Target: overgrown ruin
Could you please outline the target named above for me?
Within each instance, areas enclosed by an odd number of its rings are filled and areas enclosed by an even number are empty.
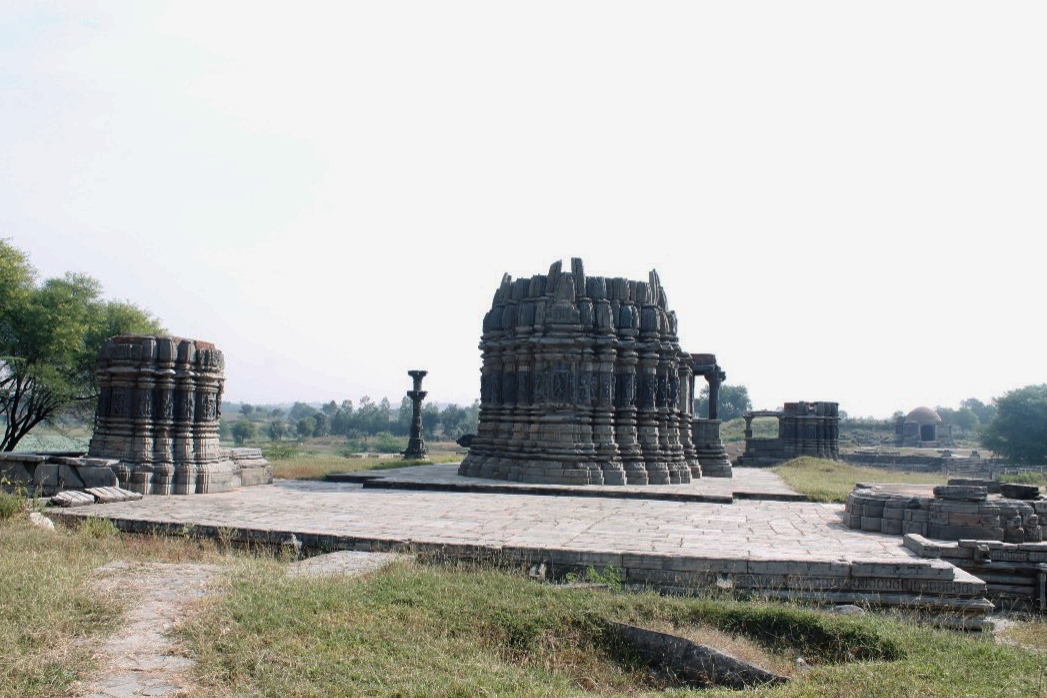
[[[478,432],[459,470],[460,475],[537,483],[580,484],[681,484],[703,475],[692,433],[695,370],[692,356],[682,351],[677,338],[677,315],[668,308],[667,296],[656,271],[651,271],[646,282],[586,275],[581,259],[573,258],[569,272],[557,260],[545,274],[515,280],[506,273],[483,320],[480,417]],[[716,468],[716,475],[729,475],[729,462]]]

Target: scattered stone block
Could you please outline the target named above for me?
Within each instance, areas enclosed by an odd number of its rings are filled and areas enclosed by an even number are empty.
[[[714,686],[723,686],[738,690],[767,685],[783,684],[788,681],[787,677],[779,675],[704,645],[698,644],[684,638],[607,620],[608,627],[623,640],[631,645],[641,657],[668,670],[678,678],[691,685],[703,687]]]
[[[96,500],[94,496],[83,491],[73,490],[66,490],[55,495],[48,501],[52,506],[69,507],[81,506],[94,504]]]
[[[1013,499],[1026,500],[1034,500],[1039,498],[1040,494],[1040,488],[1035,485],[1029,485],[1010,483],[1005,483],[1000,486],[1001,494],[1005,497]]]
[[[51,530],[54,531],[54,523],[48,518],[38,512],[31,512],[29,516],[31,523],[35,526]]]
[[[98,488],[90,488],[85,491],[94,497],[97,503],[110,503],[141,499],[143,495],[138,493],[122,489],[118,487],[100,487]]]
[[[984,502],[987,498],[987,489],[982,486],[973,486],[946,485],[933,487],[933,491],[935,498],[946,500]]]

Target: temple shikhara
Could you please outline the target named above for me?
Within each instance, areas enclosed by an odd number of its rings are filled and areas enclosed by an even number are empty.
[[[680,349],[676,314],[669,309],[667,295],[655,270],[643,281],[586,275],[581,259],[574,258],[567,272],[557,260],[546,274],[517,279],[505,275],[484,318],[480,347],[482,354],[480,417],[478,432],[459,470],[460,475],[535,483],[588,484],[681,484],[703,475],[703,465],[693,437],[695,417],[693,413],[695,370],[718,384],[723,375],[711,354],[691,355]],[[716,446],[709,448],[710,475],[731,476],[730,464],[722,450],[716,421]]]

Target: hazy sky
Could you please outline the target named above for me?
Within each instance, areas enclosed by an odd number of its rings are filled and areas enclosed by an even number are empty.
[[[227,400],[261,402],[399,396],[409,387],[408,368],[426,368],[433,400],[470,402],[479,395],[479,324],[502,275],[543,274],[554,260],[582,256],[588,273],[642,279],[656,267],[679,319],[684,350],[716,353],[731,383],[746,383],[757,408],[789,400],[836,400],[851,414],[885,415],[921,404],[953,405],[968,395],[986,399],[1023,384],[1047,381],[1044,300],[1047,296],[1047,4],[1040,2],[571,2],[93,3],[5,3],[0,15],[0,234],[27,252],[43,277],[79,270],[100,279],[110,297],[133,300],[157,314],[172,333],[215,341],[227,354]]]

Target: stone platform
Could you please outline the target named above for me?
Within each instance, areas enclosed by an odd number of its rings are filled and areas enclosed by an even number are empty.
[[[326,481],[361,484],[365,489],[382,489],[536,495],[656,500],[729,504],[736,499],[749,499],[773,501],[807,501],[806,497],[789,488],[779,477],[765,470],[754,468],[734,469],[733,478],[700,478],[684,484],[668,485],[569,485],[525,483],[469,477],[460,474],[458,464],[450,463],[348,473],[331,474],[326,477]]]
[[[976,618],[991,610],[982,581],[941,559],[921,559],[904,547],[899,537],[849,530],[841,521],[842,505],[742,500],[729,504],[589,497],[380,489],[354,484],[278,480],[274,485],[188,497],[148,497],[140,501],[88,506],[48,512],[67,521],[85,517],[109,518],[120,530],[179,534],[190,524],[198,535],[232,534],[234,540],[269,544],[298,543],[315,550],[411,551],[436,559],[479,559],[545,569],[551,576],[613,565],[626,583],[686,592],[702,589],[733,589],[777,597],[835,603],[858,603],[926,608]]]

